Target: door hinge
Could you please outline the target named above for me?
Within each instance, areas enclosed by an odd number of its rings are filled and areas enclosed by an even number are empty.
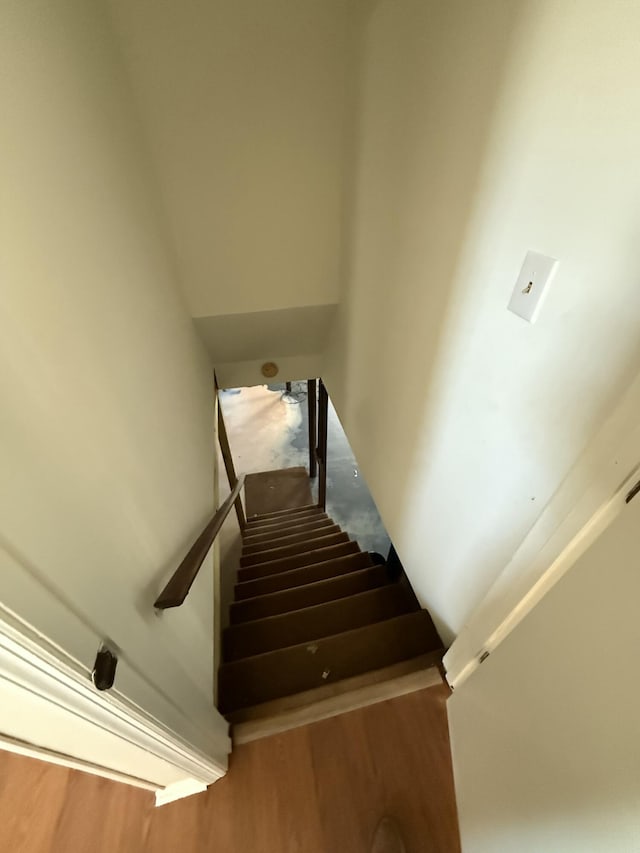
[[[115,648],[103,642],[98,650],[95,661],[91,677],[93,683],[97,690],[102,691],[111,689],[114,685],[118,660],[117,652]]]
[[[626,497],[625,501],[628,505],[640,492],[640,479],[635,485],[629,492]]]

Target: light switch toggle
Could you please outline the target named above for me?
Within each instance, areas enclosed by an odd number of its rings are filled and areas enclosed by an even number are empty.
[[[508,306],[509,310],[532,324],[537,318],[550,283],[554,276],[559,263],[557,259],[536,252],[529,251],[526,256]]]

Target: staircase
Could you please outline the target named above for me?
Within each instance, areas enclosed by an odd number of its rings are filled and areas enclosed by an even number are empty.
[[[242,554],[228,628],[223,631],[219,689],[220,709],[234,725],[234,738],[237,743],[327,716],[440,681],[438,667],[444,650],[428,611],[421,609],[403,572],[394,573],[377,556],[362,551],[317,505],[259,515],[248,520],[244,529]]]

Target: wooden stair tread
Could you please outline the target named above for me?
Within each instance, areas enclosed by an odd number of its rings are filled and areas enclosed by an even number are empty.
[[[222,639],[224,660],[228,662],[270,651],[315,640],[375,623],[416,609],[415,599],[403,584],[395,583],[386,586],[353,595],[346,598],[332,601],[226,628]]]
[[[360,549],[356,542],[349,541],[347,536],[347,541],[343,541],[320,548],[315,548],[309,551],[263,562],[248,566],[242,567],[238,570],[238,578],[239,582],[252,580],[302,567],[348,555],[360,552]]]
[[[235,746],[325,719],[376,703],[434,686],[442,685],[444,681],[440,667],[444,649],[440,649],[384,668],[374,670],[313,689],[240,710],[226,716],[232,724],[232,736]]]
[[[230,609],[230,625],[240,624],[249,621],[279,614],[343,598],[347,596],[382,586],[390,582],[386,565],[374,565],[337,576],[278,591],[232,603]]]
[[[316,640],[312,643],[304,643],[223,664],[219,671],[221,710],[225,713],[320,686],[329,679],[335,681],[415,657],[440,647],[441,643],[429,614],[424,609]]]
[[[219,671],[220,708],[234,724],[234,740],[243,742],[439,682],[442,644],[429,614],[421,609],[404,575],[398,582],[391,579],[387,565],[374,563],[371,555],[362,551],[319,506],[309,505],[251,517],[243,531],[242,554],[229,626],[223,633],[223,662]]]
[[[326,520],[330,517],[326,513],[318,511],[301,513],[290,520],[282,520],[267,522],[254,525],[247,524],[243,531],[243,537],[247,537],[270,533],[280,533],[288,531],[294,525],[310,524],[316,522]]]
[[[235,586],[235,599],[238,601],[323,580],[372,566],[372,561],[368,553],[359,551],[286,571],[280,572],[251,580],[241,581]]]
[[[317,520],[297,525],[286,526],[285,528],[276,528],[275,530],[264,533],[258,533],[250,535],[243,535],[243,546],[251,546],[278,540],[291,536],[301,534],[306,534],[325,529],[334,526],[333,520],[327,516]]]
[[[368,686],[435,666],[440,667],[444,653],[442,648],[380,668],[333,682],[325,683],[318,687],[238,710],[227,715],[228,722],[236,724],[267,718],[283,712],[295,710],[333,696],[340,696],[346,692]]]
[[[288,510],[284,513],[275,513],[272,515],[255,515],[248,518],[245,530],[248,533],[261,527],[268,527],[275,524],[281,526],[288,524],[293,524],[300,521],[304,518],[311,519],[325,514],[324,510],[318,506],[310,506],[297,509]]]
[[[271,547],[271,542],[254,553],[242,553],[240,560],[240,567],[243,568],[276,560],[286,557],[293,556],[348,541],[350,537],[335,524],[336,530],[329,533],[324,532],[320,535],[305,538],[301,541]]]
[[[321,508],[316,504],[311,503],[300,507],[292,507],[280,510],[276,510],[268,513],[255,514],[248,520],[253,521],[274,518],[278,518],[282,517],[287,518],[300,512],[312,510],[318,510]]]

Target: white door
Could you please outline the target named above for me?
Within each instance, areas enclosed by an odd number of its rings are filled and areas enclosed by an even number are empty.
[[[597,540],[503,642],[455,692],[448,702],[455,780],[464,853],[629,853],[640,850],[640,573],[640,496],[631,501]]]

